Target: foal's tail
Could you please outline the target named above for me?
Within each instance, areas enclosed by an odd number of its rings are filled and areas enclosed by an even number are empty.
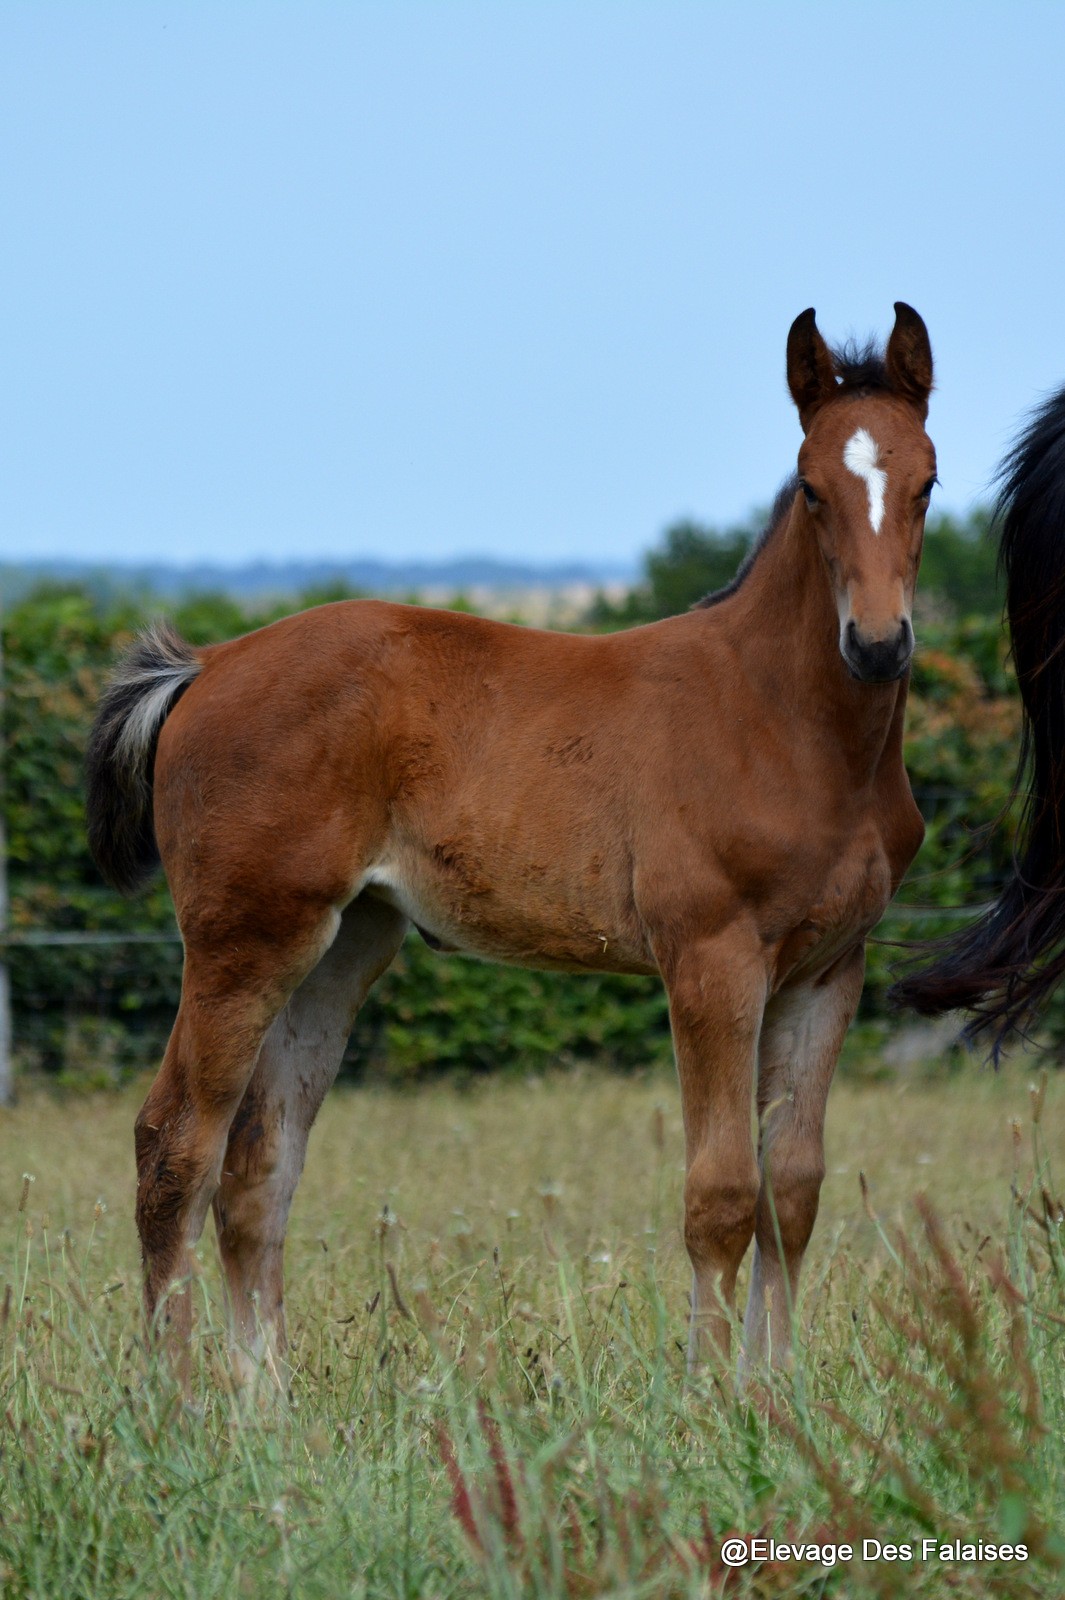
[[[159,859],[152,817],[153,772],[157,740],[164,720],[202,666],[196,654],[168,623],[157,622],[143,632],[120,662],[100,704],[88,741],[86,760],[88,844],[93,858],[105,881],[127,894],[145,883]]]
[[[928,1015],[959,1007],[975,1013],[969,1033],[990,1035],[997,1049],[1012,1031],[1022,1032],[1065,973],[1065,392],[1063,388],[1036,411],[1001,468],[999,563],[1006,577],[1008,625],[1023,704],[1023,731],[1014,792],[1023,796],[1023,812],[1011,874],[987,915],[939,944],[933,965],[901,980],[893,990],[894,997]]]

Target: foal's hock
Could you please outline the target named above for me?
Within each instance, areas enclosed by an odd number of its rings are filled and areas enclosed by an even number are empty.
[[[668,990],[686,1134],[685,1238],[694,1270],[690,1359],[728,1350],[737,1269],[753,1237],[756,1251],[744,1333],[747,1361],[781,1358],[823,1174],[823,1122],[829,1083],[862,986],[864,945],[918,847],[923,830],[902,762],[902,726],[913,637],[910,612],[936,458],[924,427],[933,363],[923,320],[902,302],[885,352],[829,349],[806,310],[789,331],[786,373],[804,433],[797,466],[757,547],[733,583],[686,614],[605,638],[549,633],[418,607],[363,601],[321,606],[225,644],[195,650],[165,628],[146,633],[120,667],[96,718],[89,755],[90,842],[104,877],[132,890],[162,858],[186,948],[182,1001],[161,1069],[137,1121],[138,1205],[149,1318],[165,1322],[180,1350],[190,1334],[189,1252],[213,1207],[240,1369],[280,1372],[284,1343],[282,1260],[287,1218],[314,1116],[335,1075],[357,1010],[413,923],[435,947],[536,967],[660,974]],[[761,1138],[752,1140],[752,1096],[757,1096]]]

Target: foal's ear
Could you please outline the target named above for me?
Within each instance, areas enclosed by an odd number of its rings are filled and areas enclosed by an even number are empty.
[[[916,406],[923,420],[927,415],[929,394],[933,384],[933,365],[931,347],[926,326],[920,315],[905,302],[895,302],[896,321],[886,349],[885,364],[890,385]]]
[[[790,392],[799,412],[801,424],[805,433],[815,413],[837,388],[835,365],[830,351],[816,326],[814,308],[808,308],[797,317],[790,328],[787,344],[787,379]]]

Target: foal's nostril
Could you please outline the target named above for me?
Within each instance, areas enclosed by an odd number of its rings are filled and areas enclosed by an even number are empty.
[[[914,647],[914,636],[912,626],[908,618],[904,617],[899,628],[895,643],[895,656],[899,676],[905,671],[910,661]]]
[[[899,652],[900,660],[906,661],[912,655],[915,643],[915,637],[909,617],[904,617],[900,629]]]

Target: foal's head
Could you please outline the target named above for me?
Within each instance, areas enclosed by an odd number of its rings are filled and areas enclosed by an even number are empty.
[[[828,568],[840,621],[840,651],[853,677],[866,682],[885,682],[901,677],[908,668],[914,645],[911,612],[926,513],[936,474],[935,452],[924,427],[933,374],[931,350],[924,322],[912,308],[901,302],[895,305],[896,322],[883,356],[867,351],[856,355],[831,351],[817,329],[813,309],[803,312],[790,328],[787,351],[787,376],[805,436],[798,458],[799,510]]]

